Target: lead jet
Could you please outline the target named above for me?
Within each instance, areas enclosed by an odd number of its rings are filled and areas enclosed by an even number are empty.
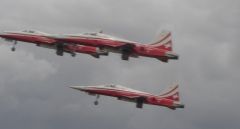
[[[90,33],[78,34],[51,36],[51,38],[62,41],[63,46],[64,44],[63,43],[70,44],[78,44],[90,46],[98,47],[102,50],[104,50],[110,52],[119,53],[123,56],[121,56],[122,60],[129,60],[129,57],[134,57],[136,58],[140,56],[149,57],[155,58],[160,60],[163,62],[168,62],[169,59],[176,60],[177,60],[179,56],[175,53],[172,50],[172,43],[171,32],[165,31],[160,34],[159,38],[155,42],[148,44],[144,44],[119,38],[110,35],[104,34],[102,32],[94,33]]]
[[[62,57],[64,52],[71,54],[73,57],[77,54],[75,53],[80,53],[89,54],[97,58],[99,58],[100,55],[108,55],[108,53],[97,48],[96,47],[88,46],[77,45],[69,44],[63,46],[61,45],[61,41],[59,41],[55,39],[50,38],[50,35],[52,34],[48,34],[43,32],[31,30],[26,30],[22,31],[7,31],[0,34],[0,37],[6,40],[7,41],[14,42],[13,46],[10,50],[15,51],[16,48],[15,47],[17,43],[17,41],[19,41],[36,44],[37,46],[52,49],[56,49],[56,54]]]
[[[180,103],[179,93],[178,89],[178,85],[174,85],[176,86],[170,88],[164,92],[163,91],[160,95],[156,95],[145,92],[140,91],[129,88],[120,85],[116,85],[110,84],[112,85],[108,85],[88,86],[71,86],[70,88],[86,92],[91,95],[96,95],[96,100],[93,104],[98,105],[98,100],[101,94],[102,95],[114,97],[115,97],[119,100],[127,101],[136,103],[136,107],[138,108],[142,108],[143,106],[143,104],[149,104],[154,105],[167,107],[174,110],[177,108],[184,108],[184,105]]]

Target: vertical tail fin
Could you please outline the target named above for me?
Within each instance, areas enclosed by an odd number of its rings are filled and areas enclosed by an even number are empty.
[[[171,51],[172,51],[172,39],[171,32],[167,31],[162,31],[164,32],[161,32],[160,36],[157,38],[159,39],[150,45],[153,46],[157,48],[166,50]]]
[[[175,85],[175,86],[169,88],[163,91],[159,96],[160,97],[173,100],[176,101],[180,101],[179,93],[178,86],[179,85]]]

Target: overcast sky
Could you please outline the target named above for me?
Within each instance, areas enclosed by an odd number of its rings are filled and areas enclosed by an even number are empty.
[[[67,54],[63,57],[56,56],[54,51],[37,47],[30,44],[20,43],[15,53],[10,51],[11,43],[1,40],[0,49],[0,129],[7,129],[124,129],[239,129],[240,125],[240,97],[239,92],[240,54],[239,50],[240,46],[240,1],[236,0],[123,0],[31,0],[0,0],[0,31],[12,30],[35,29],[50,33],[68,33],[91,32],[102,29],[105,33],[135,41],[146,43],[151,43],[162,29],[172,30],[174,43],[174,51],[180,55],[180,59],[166,64],[154,59],[144,58],[132,59],[128,62],[120,60],[120,55],[114,54],[97,60],[88,55],[80,54],[74,59]],[[94,97],[67,87],[73,85],[87,85],[106,84],[108,83],[119,84],[133,88],[157,94],[166,87],[179,82],[182,102],[186,105],[185,109],[173,111],[163,107],[144,105],[144,109],[136,109],[134,103],[123,102],[109,97],[100,97],[100,103],[97,107],[93,105]]]

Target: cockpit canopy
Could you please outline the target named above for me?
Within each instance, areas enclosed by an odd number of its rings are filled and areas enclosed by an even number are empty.
[[[98,36],[98,33],[92,32],[94,33],[83,33],[83,35],[89,35],[94,36]]]
[[[48,34],[43,32],[32,30],[23,30],[22,32],[26,33],[37,34],[47,35]]]
[[[25,30],[22,32],[31,33],[35,33],[35,31],[31,30]]]
[[[105,85],[105,87],[110,88],[124,89],[131,89],[120,85],[110,84],[107,85]]]
[[[88,36],[94,36],[104,38],[115,38],[115,37],[101,33],[95,32],[91,32],[93,33],[83,33],[83,35]]]
[[[108,84],[110,85],[105,85],[105,87],[109,87],[114,88],[117,86],[113,84]]]

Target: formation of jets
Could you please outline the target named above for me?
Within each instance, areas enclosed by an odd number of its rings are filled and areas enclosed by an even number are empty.
[[[77,53],[88,54],[98,59],[101,56],[108,56],[110,52],[115,53],[121,54],[121,60],[129,60],[129,57],[133,57],[136,58],[140,56],[155,58],[163,62],[167,62],[170,60],[176,60],[180,57],[172,51],[172,41],[171,32],[165,31],[161,33],[161,34],[155,42],[148,44],[144,44],[123,39],[119,38],[99,32],[93,33],[71,34],[48,34],[43,32],[31,30],[26,30],[22,31],[8,31],[0,33],[0,37],[8,41],[13,42],[12,51],[15,51],[18,41],[36,44],[36,46],[41,47],[47,48],[55,50],[57,55],[62,56],[66,53],[72,54],[71,56],[75,57]],[[136,108],[142,108],[144,104],[148,104],[167,107],[173,110],[177,108],[184,108],[184,105],[180,103],[178,88],[178,84],[159,95],[155,95],[148,93],[136,90],[119,85],[110,85],[86,86],[71,86],[71,88],[89,93],[91,95],[96,95],[97,100],[93,103],[98,106],[98,99],[100,95],[110,96],[118,98],[120,100],[132,102],[136,103]]]
[[[74,57],[76,53],[80,53],[89,54],[97,58],[98,58],[102,55],[107,56],[109,52],[120,53],[122,60],[129,60],[129,57],[134,57],[136,58],[140,56],[155,58],[160,60],[164,62],[168,62],[171,58],[173,60],[177,60],[179,56],[172,51],[172,42],[171,33],[166,31],[162,32],[158,40],[150,44],[144,44],[140,43],[119,38],[105,34],[101,32],[94,33],[72,34],[57,35],[55,34],[49,34],[38,31],[28,30],[22,31],[9,31],[1,33],[0,37],[8,41],[13,41],[14,43],[13,48],[12,46],[12,51],[15,51],[15,46],[17,43],[17,41],[21,41],[29,43],[33,43],[40,47],[50,48],[56,50],[56,54],[63,57],[64,52],[69,53]]]
[[[119,85],[110,84],[110,85],[87,86],[71,86],[70,88],[86,92],[91,95],[96,95],[96,100],[93,104],[98,105],[98,101],[99,95],[102,95],[115,97],[119,100],[120,100],[137,103],[136,104],[137,109],[138,108],[142,108],[143,106],[143,104],[149,104],[154,105],[167,107],[174,110],[177,108],[184,108],[184,105],[180,103],[180,101],[178,89],[178,85],[171,87],[159,95],[154,95],[149,93],[136,90]]]

